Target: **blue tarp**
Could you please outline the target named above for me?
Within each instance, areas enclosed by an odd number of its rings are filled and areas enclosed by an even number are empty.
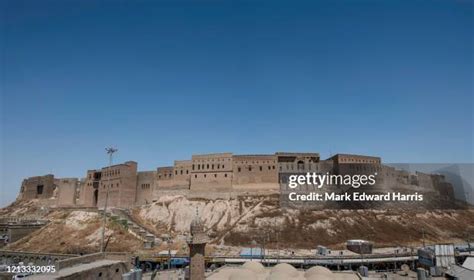
[[[189,262],[188,258],[171,258],[171,266],[183,266],[189,264]]]
[[[262,257],[263,253],[262,249],[260,248],[243,248],[240,252],[240,257],[245,258],[251,258],[251,257],[255,258]]]

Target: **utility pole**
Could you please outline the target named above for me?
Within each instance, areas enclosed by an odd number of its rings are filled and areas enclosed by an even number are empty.
[[[105,251],[105,232],[107,217],[106,213],[107,209],[108,200],[110,184],[110,177],[111,179],[110,172],[107,176],[106,194],[105,199],[103,214],[102,232],[101,235],[101,252],[104,253]],[[110,147],[105,149],[107,153],[109,156],[109,165],[107,170],[109,173],[112,165],[113,155],[113,153],[114,153],[118,151],[119,150],[112,147]]]
[[[279,265],[280,261],[280,255],[279,240],[279,232],[276,232],[277,249],[277,262]]]

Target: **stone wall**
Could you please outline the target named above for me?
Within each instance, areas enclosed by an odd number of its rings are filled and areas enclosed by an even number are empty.
[[[237,156],[233,156],[233,180],[232,182],[233,188],[244,188],[261,184],[263,187],[278,183],[277,157],[273,155],[239,155]]]
[[[173,182],[174,187],[180,188],[181,187],[190,188],[191,180],[192,165],[192,161],[190,160],[183,160],[179,161],[175,161],[173,171],[174,169],[174,184]]]
[[[19,199],[34,199],[38,198],[39,199],[52,198],[54,195],[55,186],[54,181],[54,175],[48,174],[49,175],[30,177],[23,180],[20,191]]]
[[[153,192],[153,191],[155,187],[157,172],[155,171],[145,171],[141,172],[138,172],[137,177],[137,189],[135,203],[137,205],[144,205],[148,204],[152,202]]]
[[[101,178],[101,170],[88,170],[85,177],[81,183],[80,193],[79,198],[79,205],[86,207],[97,207],[99,187]]]
[[[79,180],[76,178],[59,178],[61,179],[56,179],[54,180],[57,190],[57,206],[62,207],[68,207],[75,206],[76,204],[76,192],[79,185]]]
[[[127,208],[135,205],[137,181],[137,163],[133,161],[127,161],[127,162],[109,167],[102,168],[98,196],[98,208],[104,208],[106,196],[108,188],[108,206],[115,207]]]
[[[221,153],[219,154],[195,155],[192,156],[192,164],[191,181],[190,190],[216,191],[226,191],[231,190],[232,186],[233,165],[232,160],[232,153]]]
[[[171,165],[167,167],[161,167],[157,168],[157,177],[156,188],[163,189],[169,188],[173,188],[175,186],[174,175],[174,169]]]

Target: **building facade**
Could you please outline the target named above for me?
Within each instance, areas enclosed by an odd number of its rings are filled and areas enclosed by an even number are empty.
[[[234,155],[230,153],[222,153],[194,155],[188,160],[176,160],[173,166],[161,167],[151,171],[137,171],[137,162],[129,161],[100,169],[88,170],[85,178],[80,180],[75,178],[54,178],[52,174],[27,178],[22,183],[19,199],[45,199],[54,198],[57,206],[104,207],[107,195],[108,206],[113,207],[127,208],[138,205],[145,205],[157,200],[163,194],[174,194],[191,193],[198,194],[263,191],[278,191],[281,185],[287,183],[289,176],[309,173],[326,174],[360,174],[378,174],[377,181],[384,182],[388,185],[402,184],[410,187],[427,186],[431,190],[449,198],[453,197],[453,187],[444,181],[444,177],[437,175],[418,173],[414,174],[383,165],[381,158],[361,155],[337,154],[321,161],[319,153],[300,153],[278,152],[273,154],[247,155]]]

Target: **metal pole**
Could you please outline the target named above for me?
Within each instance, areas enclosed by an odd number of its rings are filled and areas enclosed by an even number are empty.
[[[103,219],[101,237],[101,252],[104,253],[105,249],[105,232],[107,217],[106,213],[107,209],[108,200],[110,184],[110,172],[107,176],[106,194],[105,199],[103,214]],[[109,165],[107,170],[109,173],[112,165],[112,159],[113,153],[118,151],[117,149],[110,147],[105,149],[107,153],[109,156]]]

